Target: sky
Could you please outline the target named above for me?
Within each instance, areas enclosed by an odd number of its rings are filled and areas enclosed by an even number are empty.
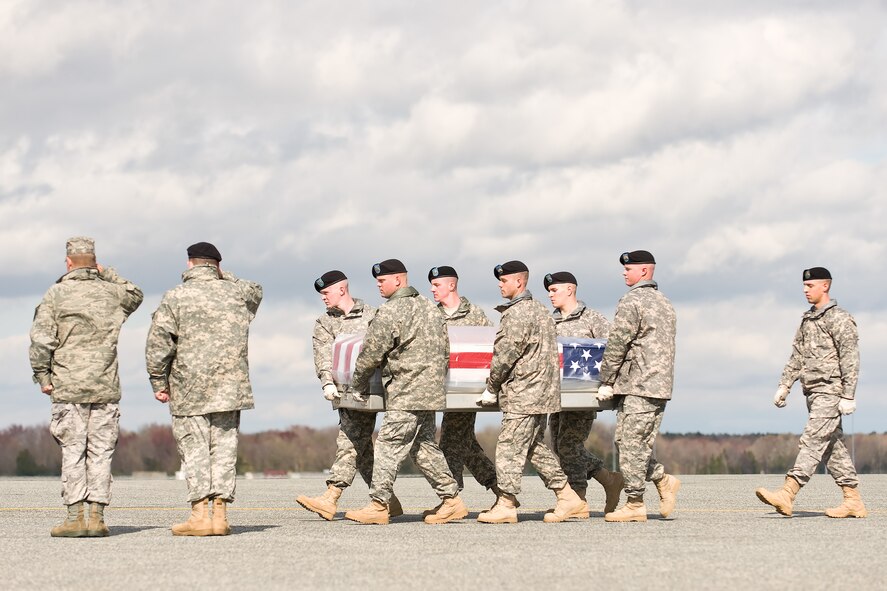
[[[337,423],[315,377],[311,353],[311,326],[324,308],[311,283],[333,267],[348,273],[354,295],[381,304],[369,268],[387,257],[404,260],[416,288],[428,296],[429,267],[450,264],[460,272],[460,292],[496,317],[493,307],[501,302],[492,267],[511,258],[528,263],[531,289],[545,304],[542,276],[565,269],[578,276],[580,300],[611,318],[624,289],[618,257],[624,250],[649,249],[657,258],[656,278],[678,316],[675,388],[662,431],[717,433],[800,432],[807,414],[798,384],[781,411],[771,401],[804,309],[801,270],[825,265],[834,275],[832,294],[859,325],[861,360],[857,413],[844,420],[847,432],[884,431],[887,414],[887,315],[884,311],[887,174],[887,7],[881,2],[739,0],[486,2],[366,1],[82,1],[0,0],[0,401],[0,427],[48,423],[50,403],[32,382],[27,354],[33,309],[64,269],[64,241],[75,234],[95,237],[98,260],[143,287],[146,301],[123,327],[120,343],[123,428],[169,422],[168,409],[153,399],[144,366],[144,344],[151,316],[164,292],[179,283],[188,244],[212,241],[223,254],[222,268],[263,284],[266,296],[251,330],[250,359],[256,408],[242,415],[244,432]],[[485,413],[478,425],[496,425],[498,414]]]

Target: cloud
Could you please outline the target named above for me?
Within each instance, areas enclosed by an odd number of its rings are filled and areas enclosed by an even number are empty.
[[[665,427],[757,430],[763,423],[757,397],[771,388],[803,306],[797,280],[801,269],[817,264],[832,268],[838,299],[857,316],[864,339],[861,406],[887,379],[873,362],[887,352],[874,327],[881,327],[887,156],[882,130],[887,120],[887,44],[880,32],[886,9],[876,2],[854,7],[828,2],[675,2],[658,5],[618,2],[477,5],[466,2],[433,5],[394,1],[350,5],[346,12],[327,4],[259,0],[246,9],[237,2],[8,2],[0,7],[0,212],[0,292],[5,381],[0,391],[17,398],[30,373],[22,352],[33,307],[62,270],[62,248],[68,235],[94,235],[100,260],[136,281],[154,302],[180,279],[186,246],[202,239],[218,244],[228,269],[265,285],[266,298],[252,331],[251,359],[259,408],[244,422],[248,430],[299,422],[326,426],[335,420],[318,395],[310,354],[310,325],[321,309],[310,282],[331,267],[348,272],[355,292],[378,304],[369,266],[393,255],[405,261],[421,291],[427,268],[444,263],[458,268],[464,293],[489,309],[500,300],[490,269],[501,261],[519,257],[532,267],[531,288],[542,296],[541,275],[564,268],[577,273],[584,301],[610,315],[624,289],[616,256],[624,250],[647,248],[656,254],[662,288],[676,304],[681,330],[678,354],[679,388]],[[165,419],[165,409],[151,399],[140,358],[150,309],[148,301],[124,328],[120,351],[129,425]],[[5,420],[44,421],[43,399],[31,397]],[[880,428],[861,412],[857,425]]]

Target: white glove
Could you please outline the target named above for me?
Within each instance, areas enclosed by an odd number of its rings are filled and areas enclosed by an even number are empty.
[[[497,395],[492,393],[487,389],[485,389],[481,396],[476,400],[476,403],[481,406],[493,406],[498,403],[498,399]]]
[[[323,387],[323,396],[326,400],[331,401],[340,398],[340,394],[337,388],[334,384],[328,384]]]
[[[774,403],[778,408],[782,408],[786,406],[786,399],[789,393],[789,389],[784,386],[785,385],[780,385],[774,397]]]
[[[358,402],[366,402],[367,399],[365,395],[356,391],[352,390],[350,394],[353,399]]]
[[[856,404],[855,399],[849,399],[841,398],[838,405],[838,409],[841,415],[848,415],[853,413],[856,409]]]
[[[614,397],[615,393],[612,386],[608,385],[603,385],[598,388],[596,395],[597,401],[603,401],[610,400]]]

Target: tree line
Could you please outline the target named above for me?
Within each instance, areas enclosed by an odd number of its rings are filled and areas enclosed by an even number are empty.
[[[656,455],[674,474],[728,474],[783,473],[792,465],[798,450],[798,434],[715,435],[696,433],[677,434],[663,433],[657,438]],[[329,468],[334,458],[337,426],[318,429],[302,426],[293,426],[284,430],[272,430],[251,434],[241,434],[238,456],[238,473],[263,473],[275,475],[291,472],[320,472]],[[60,474],[61,452],[45,426],[12,426],[0,431],[0,476],[35,476]],[[165,425],[149,425],[134,431],[122,430],[112,464],[114,475],[130,475],[147,472],[159,472],[171,475],[180,469],[181,463],[170,427]],[[887,471],[887,433],[871,433],[845,437],[845,442],[855,455],[855,464],[859,473],[882,473]],[[604,460],[607,467],[614,467],[613,424],[596,423],[585,446]],[[492,458],[499,429],[488,427],[477,433],[479,442]],[[405,465],[403,472],[416,472],[414,465]]]

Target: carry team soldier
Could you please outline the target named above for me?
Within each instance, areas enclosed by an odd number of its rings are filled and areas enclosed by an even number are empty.
[[[494,267],[494,274],[498,281],[501,295],[510,301],[496,308],[502,315],[493,348],[493,357],[486,389],[478,402],[482,404],[495,404],[497,397],[502,414],[502,426],[497,442],[495,458],[496,474],[499,491],[496,503],[491,509],[480,514],[477,521],[485,523],[516,523],[521,480],[525,464],[529,461],[538,472],[546,487],[554,491],[557,498],[556,506],[543,517],[545,522],[562,522],[570,518],[589,518],[587,504],[573,491],[555,455],[544,443],[547,414],[560,411],[560,367],[554,320],[543,305],[534,299],[527,288],[529,270],[522,261],[510,261]]]
[[[647,514],[643,499],[647,480],[653,481],[660,495],[660,514],[667,518],[674,509],[677,493],[681,484],[678,479],[665,473],[665,467],[654,458],[653,449],[667,402],[672,397],[675,352],[676,318],[673,306],[654,281],[655,259],[647,250],[622,253],[619,260],[624,267],[623,277],[629,290],[619,301],[604,353],[600,373],[601,384],[597,396],[600,401],[619,396],[615,437],[627,500],[623,507],[605,515],[605,520],[612,522],[647,521]]]
[[[187,269],[182,275],[183,283],[165,293],[153,316],[146,343],[146,366],[156,401],[169,404],[173,433],[186,475],[191,512],[189,520],[172,526],[172,534],[183,536],[228,535],[227,505],[235,498],[238,437],[241,411],[255,407],[249,378],[248,355],[249,324],[254,318],[263,296],[260,284],[241,279],[220,268],[221,255],[215,245],[201,241],[187,248]]]
[[[800,380],[809,413],[808,421],[799,442],[800,450],[794,465],[787,473],[783,488],[774,492],[759,487],[755,493],[761,501],[774,507],[780,514],[791,516],[794,499],[800,488],[805,485],[824,459],[829,473],[843,492],[843,503],[838,507],[826,509],[826,515],[833,518],[866,517],[867,511],[858,492],[859,479],[851,457],[842,441],[842,415],[852,414],[856,410],[855,394],[859,369],[858,335],[855,320],[830,297],[832,277],[829,271],[821,266],[803,270],[802,279],[806,299],[812,306],[803,316],[794,339],[792,353],[784,369],[774,401],[778,408],[786,407],[786,399],[794,382]]]
[[[604,514],[614,511],[617,506],[624,482],[621,473],[607,471],[602,460],[586,449],[585,443],[591,432],[596,415],[596,411],[562,411],[549,415],[549,426],[551,433],[552,449],[558,457],[573,490],[585,501],[588,479],[593,478],[601,484],[605,492]],[[543,284],[555,309],[552,313],[558,337],[573,337],[606,339],[609,333],[610,323],[604,316],[577,299],[577,280],[571,272],[561,271],[545,275]]]
[[[337,386],[333,380],[333,345],[338,335],[364,333],[377,309],[351,296],[347,277],[340,270],[332,270],[325,273],[314,282],[314,288],[320,295],[327,310],[315,322],[313,334],[313,349],[315,368],[326,400],[333,401],[339,399],[345,386]],[[337,512],[337,503],[343,491],[352,484],[355,475],[358,471],[367,485],[371,486],[373,467],[373,447],[372,436],[375,429],[377,413],[340,408],[338,412],[340,427],[336,442],[336,455],[327,480],[327,490],[319,497],[300,496],[295,500],[305,508],[331,521]],[[391,518],[404,514],[397,496],[392,495],[389,508]]]
[[[112,268],[104,268],[96,262],[94,239],[87,237],[75,237],[68,240],[66,246],[66,272],[46,293],[36,309],[31,329],[29,354],[34,380],[52,401],[50,432],[62,449],[62,499],[67,508],[67,520],[50,530],[53,537],[103,537],[110,534],[104,520],[104,508],[111,502],[111,464],[119,434],[119,403],[121,392],[118,371],[117,345],[121,326],[143,301],[142,291],[134,284],[118,275]]]
[[[380,366],[386,401],[386,410],[375,444],[373,475],[370,490],[370,504],[362,509],[346,512],[346,519],[368,524],[385,524],[389,523],[394,481],[402,463],[409,455],[442,500],[436,512],[425,516],[424,521],[430,524],[441,524],[467,516],[468,512],[458,493],[458,486],[435,439],[435,412],[444,410],[446,405],[446,377],[449,360],[449,340],[443,318],[434,304],[409,285],[407,271],[402,262],[396,259],[389,259],[373,266],[372,271],[382,297],[386,299],[369,325],[357,360],[352,382],[353,390],[364,395],[368,392],[371,377]]]
[[[463,467],[467,466],[478,483],[488,489],[496,489],[496,475],[495,466],[476,439],[475,430],[476,412],[444,412],[441,427],[440,445],[451,471],[459,486],[460,491],[464,488]],[[441,312],[447,326],[492,326],[492,322],[488,319],[483,310],[458,293],[458,274],[452,266],[439,266],[430,269],[428,276],[434,301],[438,302],[438,308]]]

